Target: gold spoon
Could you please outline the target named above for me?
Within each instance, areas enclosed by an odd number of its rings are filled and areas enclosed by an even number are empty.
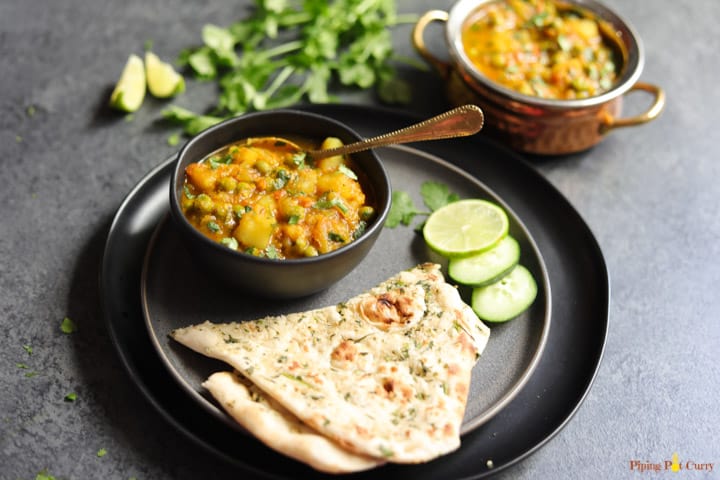
[[[309,157],[315,160],[331,156],[348,154],[377,147],[398,144],[413,142],[454,138],[475,134],[482,129],[484,122],[484,115],[481,109],[474,105],[464,105],[405,128],[378,136],[334,148],[322,150],[315,150],[306,152]]]

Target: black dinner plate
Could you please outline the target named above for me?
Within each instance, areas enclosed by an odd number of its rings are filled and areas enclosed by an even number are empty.
[[[214,372],[232,369],[220,361],[213,361],[179,344],[169,337],[173,330],[209,320],[215,323],[249,320],[335,305],[369,289],[398,272],[429,261],[439,262],[447,273],[447,262],[428,248],[416,228],[425,217],[420,217],[409,227],[385,228],[364,261],[347,276],[327,290],[301,299],[278,301],[252,297],[241,292],[219,288],[216,282],[208,282],[202,268],[188,256],[173,221],[161,221],[150,242],[142,271],[141,292],[143,311],[151,338],[170,374],[200,406],[237,430],[237,422],[222,411],[201,384]],[[542,256],[527,229],[507,205],[475,177],[437,157],[410,147],[397,146],[381,149],[378,153],[388,173],[394,191],[404,191],[414,196],[416,205],[423,205],[420,196],[421,185],[427,181],[440,182],[462,198],[483,198],[502,205],[507,212],[510,222],[509,231],[521,246],[521,263],[531,271],[538,284],[538,295],[532,306],[514,321],[491,326],[491,340],[474,368],[461,433],[466,434],[489,420],[513,399],[530,377],[540,358],[549,332],[551,317],[550,287]],[[469,288],[460,288],[466,302],[470,303],[471,293]]]
[[[421,478],[484,478],[526,457],[557,433],[573,415],[590,388],[601,359],[607,333],[609,301],[609,279],[602,253],[589,228],[567,200],[524,160],[478,135],[474,138],[418,144],[417,149],[396,149],[411,156],[422,151],[447,161],[488,188],[522,223],[516,223],[516,234],[525,235],[524,259],[548,281],[547,296],[534,309],[547,313],[552,304],[551,321],[539,322],[550,329],[527,329],[534,340],[532,353],[524,358],[527,375],[515,376],[513,399],[492,411],[473,431],[463,436],[463,446],[456,452],[426,464],[411,466],[388,466],[352,477],[390,478],[401,474]],[[166,215],[171,162],[170,158],[147,175],[129,194],[116,214],[107,239],[100,278],[103,303],[108,329],[128,372],[148,400],[171,424],[206,448],[236,465],[238,470],[272,478],[291,478],[321,476],[307,467],[275,453],[253,439],[229,428],[224,416],[207,408],[198,408],[198,401],[178,377],[168,374],[168,359],[146,327],[140,292],[143,267],[153,233],[163,234],[162,218]],[[366,137],[409,125],[419,120],[391,110],[336,105],[304,107],[347,123]],[[528,313],[543,319],[543,313]]]

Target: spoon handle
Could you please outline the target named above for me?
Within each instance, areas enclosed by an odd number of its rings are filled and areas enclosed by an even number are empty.
[[[314,159],[319,159],[331,156],[348,154],[381,146],[421,141],[453,138],[471,135],[481,130],[484,123],[484,115],[481,109],[474,105],[464,105],[418,123],[399,130],[353,143],[330,149],[311,151],[307,154]]]

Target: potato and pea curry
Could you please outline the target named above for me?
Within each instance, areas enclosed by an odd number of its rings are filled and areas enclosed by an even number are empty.
[[[187,167],[181,208],[189,222],[206,236],[232,249],[258,256],[281,259],[291,259],[315,256],[335,250],[357,238],[377,213],[372,203],[372,192],[364,191],[359,176],[348,157],[336,156],[314,161],[303,152],[317,148],[317,142],[287,136],[292,141],[277,137],[257,137],[234,143]],[[329,136],[321,143],[320,148],[332,148],[343,144],[339,139]]]
[[[596,96],[610,89],[615,82],[617,66],[613,43],[607,38],[600,20],[584,9],[559,2],[544,0],[503,0],[489,3],[475,11],[468,19],[463,29],[462,40],[463,47],[473,65],[489,79],[522,94],[550,99],[572,99]]]

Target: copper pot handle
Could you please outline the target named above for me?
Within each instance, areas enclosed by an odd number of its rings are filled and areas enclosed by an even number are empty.
[[[653,103],[645,112],[635,116],[624,118],[616,118],[609,116],[605,119],[602,128],[604,134],[615,128],[639,125],[653,120],[659,116],[663,109],[665,104],[665,93],[663,89],[654,85],[641,82],[637,82],[630,88],[626,94],[636,90],[642,90],[652,94],[655,98]]]
[[[417,52],[432,66],[438,71],[443,79],[448,78],[451,68],[450,63],[439,59],[432,54],[427,48],[425,44],[423,35],[426,27],[431,23],[435,21],[442,21],[447,22],[449,16],[448,12],[440,10],[430,10],[421,16],[415,25],[412,32],[412,42]]]

